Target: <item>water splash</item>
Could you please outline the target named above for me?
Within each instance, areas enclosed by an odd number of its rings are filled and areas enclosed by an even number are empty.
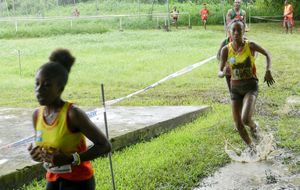
[[[261,133],[260,137],[261,141],[256,145],[255,150],[248,148],[242,151],[240,149],[236,148],[227,141],[225,141],[225,151],[232,160],[235,161],[245,163],[257,162],[262,160],[266,160],[268,155],[273,151],[274,151],[276,146],[273,135],[270,133],[268,134],[264,133],[266,134]],[[229,149],[228,146],[231,146],[232,149]]]
[[[276,149],[275,140],[272,134],[261,133],[260,137],[261,141],[256,146],[256,152],[255,154],[248,148],[241,150],[235,147],[226,140],[225,146],[225,150],[228,155],[233,161],[229,164],[221,168],[212,175],[202,180],[197,187],[192,190],[236,190],[245,189],[268,190],[300,190],[300,174],[298,173],[291,172],[288,166],[284,162],[288,157],[296,163],[300,162],[300,157],[291,154],[282,149]]]

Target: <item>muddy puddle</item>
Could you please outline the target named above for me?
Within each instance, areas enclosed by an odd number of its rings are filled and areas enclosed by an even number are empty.
[[[261,142],[257,145],[255,154],[248,149],[242,150],[242,151],[226,145],[225,147],[225,151],[231,159],[231,163],[220,169],[211,176],[203,180],[195,190],[267,190],[300,190],[300,174],[292,173],[291,168],[294,164],[300,161],[300,156],[296,156],[283,150],[276,148],[272,134],[264,134]],[[285,164],[286,160],[290,160],[290,164]]]
[[[213,175],[202,180],[197,187],[192,190],[300,190],[300,173],[292,170],[300,163],[300,155],[295,155],[285,150],[277,148],[275,140],[272,133],[261,133],[261,141],[257,144],[255,154],[251,149],[240,150],[231,145],[229,142],[225,142],[224,150],[232,160],[231,163],[221,168],[213,174]],[[283,110],[284,110],[283,114],[295,116],[291,113],[299,113],[300,97],[291,97],[287,98],[287,102]]]

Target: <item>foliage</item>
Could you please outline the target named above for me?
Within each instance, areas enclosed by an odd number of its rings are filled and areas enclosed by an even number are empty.
[[[36,37],[51,36],[65,34],[77,34],[100,33],[108,32],[108,28],[105,24],[107,23],[102,23],[96,20],[85,21],[71,20],[60,20],[56,21],[45,21],[47,22],[39,21],[23,21],[18,22],[17,31],[15,26],[11,25],[9,22],[3,23],[0,29],[0,38],[29,38]],[[111,28],[111,26],[108,27]]]
[[[133,0],[46,0],[48,1],[41,0],[37,1],[27,0],[9,0],[5,1],[0,1],[0,16],[19,16],[23,15],[38,16],[59,16],[66,15],[70,16],[74,6],[82,8],[89,6],[89,12],[83,12],[83,15],[94,15],[99,13],[117,13],[124,12],[123,8],[127,9],[127,13],[133,13],[139,8],[142,13],[149,13],[149,7],[162,7],[158,9],[161,10],[166,11],[166,0],[139,0],[141,1]],[[224,4],[225,11],[233,6],[233,1],[227,1],[213,0],[184,1],[170,0],[169,3],[170,7],[176,5],[191,14],[193,20],[199,20],[198,12],[203,2],[208,3],[208,7],[211,11],[210,22],[215,24],[221,22],[223,9],[222,4]],[[244,1],[243,7],[248,10],[248,5],[258,15],[267,15],[265,16],[282,14],[283,2],[280,0],[273,1],[269,0],[257,0],[255,1]],[[300,11],[299,3],[295,0],[291,1],[294,6],[296,17]],[[253,2],[250,4],[247,2]]]

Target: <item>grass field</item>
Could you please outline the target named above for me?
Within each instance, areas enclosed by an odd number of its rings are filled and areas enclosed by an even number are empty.
[[[0,107],[37,107],[33,89],[35,72],[40,65],[47,61],[48,56],[52,50],[58,47],[69,48],[76,57],[77,61],[71,72],[69,83],[63,95],[64,98],[75,102],[80,106],[99,106],[100,82],[105,84],[107,100],[117,98],[139,90],[180,69],[215,55],[220,43],[225,36],[221,26],[208,26],[208,31],[195,27],[191,30],[183,28],[169,32],[164,32],[160,30],[138,30],[120,32],[114,31],[98,34],[91,34],[65,35],[42,38],[12,39],[0,39],[1,72],[0,79]],[[193,122],[150,141],[135,145],[113,154],[116,179],[118,189],[189,189],[195,186],[203,178],[230,161],[224,151],[224,138],[228,139],[237,146],[244,146],[238,134],[233,130],[229,96],[226,87],[225,80],[216,78],[218,66],[217,61],[213,61],[185,75],[174,79],[144,93],[120,103],[120,105],[208,105],[212,106],[212,111]],[[294,35],[286,35],[282,33],[282,28],[277,24],[258,24],[251,26],[251,31],[246,34],[248,38],[257,42],[271,53],[273,62],[273,73],[276,83],[273,87],[269,88],[263,82],[265,63],[264,57],[260,55],[257,60],[258,75],[260,82],[260,88],[255,119],[259,121],[263,130],[273,130],[279,146],[286,148],[296,153],[300,153],[300,122],[299,115],[290,116],[280,114],[280,110],[284,107],[287,96],[300,95],[300,65],[299,28]],[[93,162],[96,173],[96,178],[99,190],[111,189],[109,173],[108,160],[103,157]],[[23,189],[30,190],[43,189],[45,181],[31,183]],[[17,50],[21,51],[22,76],[19,72],[19,62]],[[296,172],[300,172],[300,162],[294,167]]]

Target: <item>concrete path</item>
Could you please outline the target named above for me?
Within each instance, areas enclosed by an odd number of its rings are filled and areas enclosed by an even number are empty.
[[[110,139],[113,145],[113,150],[118,150],[127,146],[138,142],[142,140],[147,140],[160,134],[168,131],[178,126],[189,122],[195,119],[201,114],[210,108],[206,106],[153,106],[149,107],[107,107],[107,116]],[[33,110],[29,109],[13,108],[0,108],[0,185],[1,189],[12,189],[32,180],[33,179],[41,176],[45,172],[41,165],[36,163],[31,160],[28,154],[27,149],[29,142],[12,147],[8,147],[7,145],[23,139],[27,139],[35,133],[32,127],[31,115]],[[103,109],[96,109],[91,116],[92,119],[101,130],[105,133],[103,114]]]

